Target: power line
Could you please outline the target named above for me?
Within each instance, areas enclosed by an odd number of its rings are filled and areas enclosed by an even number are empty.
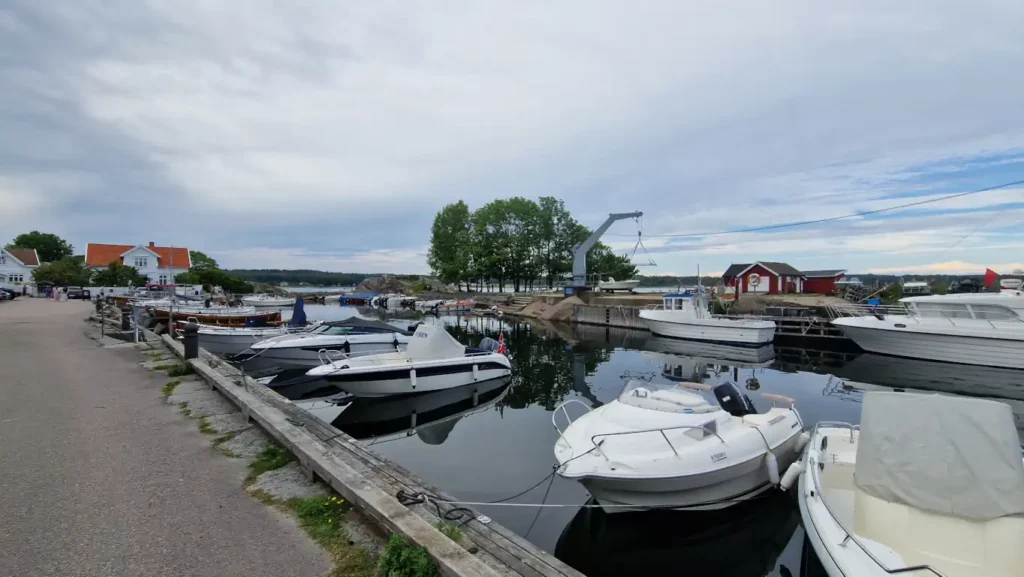
[[[740,233],[766,231],[835,221],[882,213],[923,205],[1000,189],[1016,185],[1024,184],[1024,179],[990,187],[933,198],[884,208],[813,220],[800,221],[748,228],[701,233],[667,234],[643,235],[649,238],[680,238],[703,237]],[[608,236],[635,236],[617,234]]]

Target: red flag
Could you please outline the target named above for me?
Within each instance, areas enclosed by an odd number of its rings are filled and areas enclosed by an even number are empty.
[[[987,287],[995,283],[998,279],[998,274],[994,271],[990,269],[986,269],[985,276],[985,286]]]
[[[504,337],[503,333],[499,333],[499,340],[498,338],[499,345],[497,351],[498,354],[507,355],[507,348],[505,344]]]

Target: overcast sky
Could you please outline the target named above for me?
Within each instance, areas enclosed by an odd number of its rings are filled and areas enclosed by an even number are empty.
[[[781,260],[803,269],[981,272],[988,265],[1003,273],[1024,266],[1024,186],[968,196],[911,210],[802,228],[695,238],[653,238],[657,235],[709,232],[840,215],[1024,179],[1024,2],[684,2],[680,0],[521,2],[282,2],[267,0],[0,0],[0,243],[31,229],[57,232],[83,252],[87,242],[172,244],[205,251],[228,267],[424,272],[431,217],[446,203],[464,198],[473,209],[499,196],[559,196],[581,222],[595,228],[609,212],[644,211],[643,230],[657,265],[644,274],[686,274],[724,270],[732,261]],[[630,235],[605,238],[621,251],[633,248]],[[616,224],[609,233],[636,235],[635,223]]]

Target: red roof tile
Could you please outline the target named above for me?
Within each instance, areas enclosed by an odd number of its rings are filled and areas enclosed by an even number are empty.
[[[16,248],[6,249],[9,254],[10,254],[24,265],[27,266],[35,266],[39,265],[37,251],[34,249]]]
[[[121,255],[140,245],[116,245],[89,243],[86,250],[86,264],[90,266],[97,266],[104,267],[115,261],[121,262]],[[179,247],[162,247],[141,245],[154,252],[159,255],[158,266],[168,266],[172,263],[175,268],[191,268],[191,264],[188,249]],[[173,250],[173,260],[171,259]]]

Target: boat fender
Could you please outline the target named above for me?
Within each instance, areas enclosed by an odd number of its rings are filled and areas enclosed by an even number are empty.
[[[400,351],[399,342],[397,338],[397,334],[396,334],[393,340],[392,344],[396,351]]]
[[[472,365],[472,376],[474,381],[478,381],[479,379],[479,371],[478,366],[479,365],[476,364]]]
[[[802,473],[804,468],[800,462],[796,462],[792,463],[780,480],[779,487],[781,490],[785,491],[791,488]]]
[[[346,338],[346,340],[343,344],[343,350],[346,355],[350,354],[351,352],[351,346],[348,340]]]
[[[808,443],[810,439],[810,435],[806,432],[802,432],[797,438],[794,443],[793,448],[795,454],[800,454]]]
[[[411,368],[410,373],[410,380],[412,388],[415,389],[416,387],[416,370]]]
[[[768,451],[765,456],[765,465],[769,479],[773,485],[779,486],[780,482],[779,468],[777,459],[771,451]]]

